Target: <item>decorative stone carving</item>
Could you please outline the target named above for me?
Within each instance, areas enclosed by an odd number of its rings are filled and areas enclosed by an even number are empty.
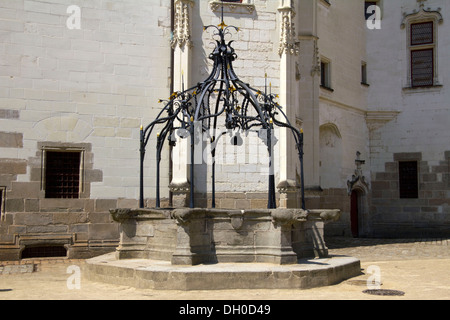
[[[234,230],[239,230],[242,228],[244,220],[244,210],[239,211],[241,212],[230,212],[229,215],[231,219],[231,224]]]
[[[272,212],[272,218],[275,225],[291,225],[296,222],[306,222],[308,217],[308,211],[300,209],[277,209]]]
[[[173,192],[189,192],[190,188],[190,183],[187,181],[180,183],[173,182],[169,185],[169,189]]]
[[[416,0],[419,4],[419,10],[414,9],[412,12],[403,12],[403,19],[401,24],[401,28],[404,29],[407,25],[411,19],[417,20],[422,18],[426,19],[431,18],[440,24],[444,23],[443,22],[443,17],[440,12],[441,12],[441,8],[436,8],[434,9],[430,7],[425,8],[425,2],[428,0]]]
[[[171,43],[172,48],[178,46],[181,48],[185,46],[192,46],[191,38],[190,21],[190,8],[194,6],[195,3],[194,0],[175,0],[174,24],[174,28],[173,37]]]
[[[184,208],[178,209],[173,210],[170,217],[176,219],[176,220],[179,225],[186,225],[195,213],[195,211],[191,209]]]
[[[171,182],[169,186],[169,188],[172,194],[172,203],[173,207],[184,207],[188,206],[189,199],[190,185],[189,181],[185,181],[179,183],[175,182]]]
[[[352,177],[352,180],[347,181],[348,190],[348,194],[351,195],[353,190],[355,189],[356,185],[360,185],[360,188],[364,190],[368,190],[368,185],[363,174],[362,169],[362,165],[366,164],[365,163],[365,160],[360,159],[361,154],[358,150],[356,157],[357,157],[355,161],[356,167],[355,173]]]
[[[277,186],[278,191],[280,195],[280,208],[295,208],[299,207],[298,199],[300,195],[301,183],[291,179],[287,179],[279,182]],[[298,179],[300,182],[300,177]]]
[[[321,62],[318,43],[318,38],[316,37],[315,36],[313,40],[314,42],[314,60],[313,58],[314,64],[311,71],[311,76],[317,75],[320,76],[321,72]]]
[[[133,218],[137,215],[137,212],[130,209],[125,209],[119,208],[121,209],[115,209],[110,211],[111,216],[114,221],[120,223],[128,219]]]
[[[251,3],[251,0],[247,0],[242,3],[234,3],[218,1],[211,1],[210,4],[211,10],[214,12],[219,12],[221,9],[223,4],[224,10],[224,12],[246,14],[244,13],[252,14],[255,10],[255,5]]]
[[[283,2],[282,6],[278,10],[281,15],[281,24],[280,31],[281,29],[279,52],[280,55],[284,54],[299,55],[299,44],[296,40],[296,35],[294,19],[296,13],[290,0],[285,3]]]
[[[366,112],[366,122],[368,126],[369,131],[371,132],[377,130],[382,127],[387,123],[395,119],[401,113],[398,111],[370,111]]]

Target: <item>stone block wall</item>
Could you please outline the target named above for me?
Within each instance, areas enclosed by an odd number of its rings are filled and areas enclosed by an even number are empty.
[[[7,211],[2,216],[0,227],[0,261],[16,260],[21,259],[23,250],[29,247],[44,246],[63,246],[67,251],[67,258],[81,259],[90,257],[100,254],[113,251],[118,244],[119,236],[118,226],[110,217],[109,210],[125,204],[119,200],[98,199],[29,199],[12,199],[7,201]]]
[[[448,150],[445,154],[445,159],[435,162],[423,160],[422,153],[402,153],[394,154],[394,161],[385,163],[385,171],[373,173],[372,180],[372,203],[371,207],[373,236],[390,236],[394,235],[432,237],[447,236],[450,232],[450,185],[449,181],[450,173],[450,154]],[[401,199],[399,192],[399,176],[398,161],[418,160],[418,186],[419,194],[417,199]]]
[[[143,1],[139,0],[97,1],[60,0],[56,1],[6,0],[0,3],[0,104],[0,190],[2,197],[0,227],[0,260],[18,260],[26,246],[65,246],[68,257],[82,258],[113,250],[119,241],[118,225],[110,219],[109,209],[126,206],[137,207],[139,160],[139,127],[153,119],[159,107],[158,100],[169,96],[170,78],[170,1]],[[81,175],[82,181],[79,199],[46,199],[43,180],[44,150],[75,148],[83,152]],[[147,198],[154,198],[154,190],[152,166],[148,163],[146,174]],[[163,161],[164,182],[167,186],[169,161]],[[164,190],[164,196],[168,198],[168,190]]]

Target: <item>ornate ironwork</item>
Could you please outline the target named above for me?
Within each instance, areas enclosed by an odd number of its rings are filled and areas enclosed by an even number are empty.
[[[190,176],[190,207],[194,208],[194,146],[199,134],[208,132],[211,144],[215,144],[223,133],[218,133],[218,121],[222,120],[227,129],[236,130],[259,130],[260,136],[267,147],[270,163],[268,187],[268,208],[276,208],[274,166],[274,146],[275,142],[273,134],[274,126],[288,129],[292,132],[297,150],[301,167],[301,178],[302,208],[305,209],[303,177],[303,133],[290,124],[289,120],[282,108],[276,101],[277,95],[268,92],[267,78],[264,92],[254,88],[239,79],[234,70],[233,63],[238,57],[232,45],[233,41],[227,42],[225,38],[234,31],[239,32],[238,27],[228,26],[224,23],[222,14],[222,23],[217,26],[212,25],[204,27],[204,31],[213,29],[213,37],[216,42],[216,47],[209,56],[213,63],[212,71],[207,79],[188,89],[173,93],[168,100],[159,100],[164,106],[155,120],[145,127],[141,127],[140,164],[140,207],[144,208],[144,163],[146,148],[157,125],[164,128],[157,133],[156,142],[156,207],[160,208],[160,166],[162,149],[166,142],[173,146],[176,142],[176,135],[184,140],[190,138],[191,157]],[[215,147],[211,149],[212,163],[212,207],[215,208]],[[239,137],[235,136],[234,143],[239,144]]]

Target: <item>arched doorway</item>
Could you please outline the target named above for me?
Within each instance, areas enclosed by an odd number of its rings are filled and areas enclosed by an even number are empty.
[[[369,188],[362,170],[362,165],[365,164],[365,160],[360,160],[361,153],[357,152],[355,161],[356,167],[355,173],[352,177],[352,179],[347,181],[348,190],[348,194],[350,197],[350,227],[352,236],[355,237],[367,236],[370,234],[369,217],[369,202],[368,200]]]

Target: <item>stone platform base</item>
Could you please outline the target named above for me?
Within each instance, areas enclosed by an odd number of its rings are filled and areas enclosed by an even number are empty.
[[[351,257],[334,257],[314,259],[300,259],[297,264],[287,265],[279,265],[260,263],[229,263],[207,264],[192,266],[181,266],[173,265],[168,261],[160,261],[144,259],[117,260],[114,253],[87,260],[84,273],[89,280],[146,289],[161,290],[219,290],[242,289],[305,289],[324,286],[333,285],[361,274],[360,268],[360,261]]]

